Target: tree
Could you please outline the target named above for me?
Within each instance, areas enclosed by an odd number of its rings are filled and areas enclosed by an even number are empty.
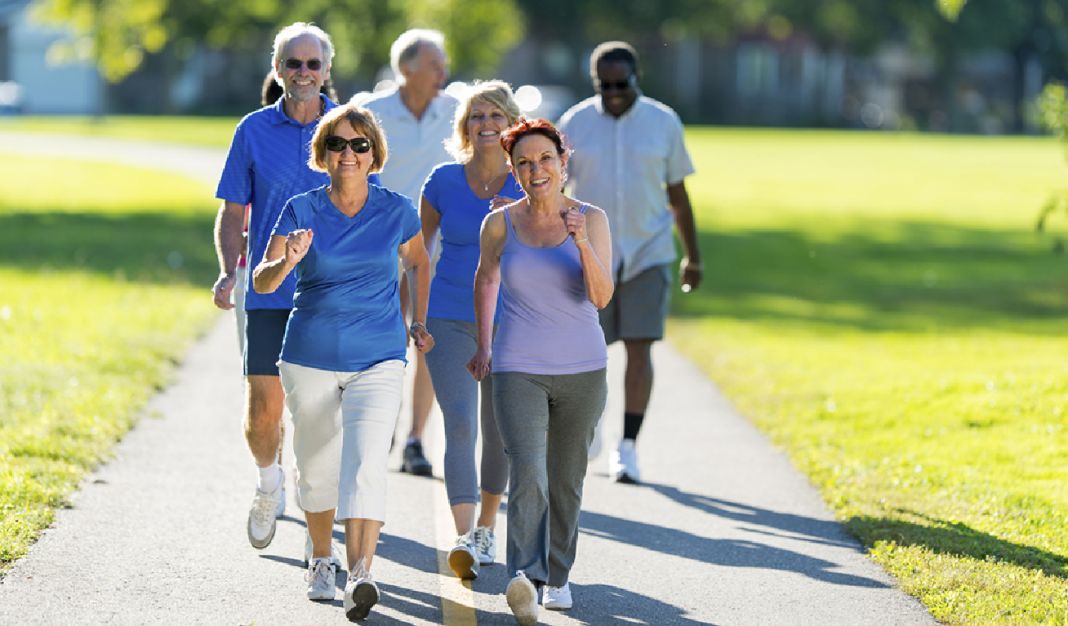
[[[118,82],[139,67],[148,53],[161,52],[166,46],[180,54],[200,45],[210,48],[264,50],[275,30],[293,21],[312,21],[323,27],[335,41],[335,70],[344,78],[373,78],[375,72],[388,62],[389,46],[399,33],[412,26],[437,28],[446,34],[447,49],[455,71],[461,73],[488,72],[523,34],[523,22],[512,0],[305,0],[297,4],[276,0],[247,0],[240,2],[217,2],[213,0],[42,0],[36,14],[40,19],[70,27],[76,33],[72,40],[60,43],[53,57],[92,59],[110,82]]]

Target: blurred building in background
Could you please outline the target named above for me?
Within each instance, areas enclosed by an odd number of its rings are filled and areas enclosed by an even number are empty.
[[[668,37],[654,23],[644,35],[626,37],[642,54],[644,92],[674,107],[687,123],[738,125],[926,130],[981,133],[1032,132],[1037,129],[1022,113],[1022,104],[1034,100],[1050,73],[1034,50],[974,46],[954,52],[950,74],[942,57],[936,58],[929,47],[911,45],[907,37],[890,35],[861,51],[825,44],[799,27],[780,32],[758,24],[711,40],[685,34]],[[58,66],[48,50],[64,31],[35,24],[27,17],[28,0],[0,0],[0,110],[17,110],[30,114],[70,113],[205,114],[227,115],[244,113],[258,104],[260,82],[269,64],[271,23],[243,34],[230,45],[210,47],[203,41],[188,39],[146,56],[139,68],[117,84],[104,84],[95,70],[85,62]],[[454,81],[499,77],[515,85],[537,85],[537,113],[554,118],[575,101],[590,95],[588,53],[599,40],[578,26],[557,38],[555,29],[531,22],[524,37],[500,58],[495,71],[478,74],[454,63]],[[340,54],[332,76],[342,100],[358,92],[372,91],[381,80],[390,76],[387,59],[380,53],[368,63],[368,51],[358,53],[359,68],[348,67]],[[4,108],[3,94],[17,94],[18,104]]]
[[[70,32],[66,29],[43,25],[31,18],[29,13],[30,1],[0,1],[0,112],[36,114],[81,114],[95,115],[103,112],[105,84],[92,62],[65,62],[49,52],[55,42],[70,38]]]

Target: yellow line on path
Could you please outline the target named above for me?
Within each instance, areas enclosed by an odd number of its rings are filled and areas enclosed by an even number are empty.
[[[456,535],[451,512],[447,502],[447,494],[443,482],[435,481],[432,498],[434,508],[435,538],[438,555],[439,588],[443,615],[443,625],[448,626],[475,626],[477,622],[474,595],[470,581],[460,580],[453,574],[447,563],[447,553],[455,544]]]

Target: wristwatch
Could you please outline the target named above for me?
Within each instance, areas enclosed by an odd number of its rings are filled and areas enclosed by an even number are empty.
[[[409,331],[410,334],[414,332],[417,328],[422,330],[425,334],[428,332],[427,328],[424,323],[417,321],[413,321],[410,326]]]

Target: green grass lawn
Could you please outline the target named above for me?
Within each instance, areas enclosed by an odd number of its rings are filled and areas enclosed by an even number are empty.
[[[698,214],[707,283],[691,296],[676,296],[669,336],[687,338],[676,342],[812,479],[839,517],[908,592],[920,598],[939,620],[956,624],[1068,623],[1068,257],[1051,254],[1049,241],[1033,234],[1034,217],[1050,193],[1065,186],[1067,170],[1059,144],[1049,139],[982,138],[846,133],[692,129],[688,140],[699,174],[688,181]]]
[[[240,118],[234,117],[179,117],[157,116],[114,116],[99,118],[76,116],[65,117],[49,116],[25,116],[21,117],[0,117],[0,132],[35,132],[55,134],[73,134],[123,139],[185,144],[225,148],[229,145],[236,124]]]
[[[681,348],[810,476],[839,517],[882,564],[939,619],[951,623],[1068,623],[1068,261],[1031,231],[1039,207],[1052,192],[1068,188],[1062,150],[1054,140],[795,131],[690,129],[688,141],[700,174],[687,181],[698,212],[707,282],[691,296],[676,296],[670,334]],[[165,381],[169,363],[212,314],[206,291],[215,272],[210,244],[211,190],[165,175],[117,168],[0,157],[5,173],[25,184],[0,188],[0,243],[5,251],[0,269],[0,406],[0,568],[19,556],[79,478],[128,427],[145,398]],[[226,146],[236,119],[112,118],[97,126],[82,120],[29,119],[0,122],[0,130],[82,133]],[[61,193],[50,177],[64,165],[63,177],[78,194]],[[1053,223],[1068,232],[1068,218]]]
[[[0,166],[7,180],[20,182],[0,188],[0,334],[0,575],[26,550],[85,473],[101,460],[135,420],[148,397],[166,383],[174,362],[214,314],[209,289],[216,272],[210,237],[214,212],[211,190],[200,184],[155,171],[65,160],[30,158],[0,153]]]

